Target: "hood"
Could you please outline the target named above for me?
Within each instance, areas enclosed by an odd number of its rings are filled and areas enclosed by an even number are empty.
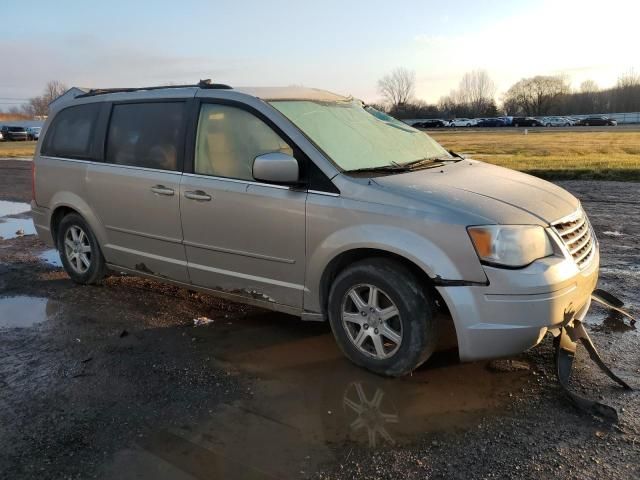
[[[435,195],[441,203],[449,195],[459,208],[461,203],[466,203],[467,210],[499,223],[524,223],[537,220],[537,223],[549,224],[575,212],[581,204],[574,196],[565,190],[551,183],[523,173],[473,160],[468,159],[440,167],[375,178],[375,182],[381,186],[412,197],[419,195],[426,201]]]

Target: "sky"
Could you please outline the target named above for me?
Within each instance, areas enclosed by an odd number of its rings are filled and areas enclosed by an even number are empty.
[[[585,79],[594,79],[602,88],[614,85],[618,76],[632,69],[640,72],[640,38],[637,33],[640,4],[639,0],[571,0],[541,1],[437,0],[369,1],[327,0],[312,2],[288,0],[251,1],[159,0],[154,1],[112,0],[106,2],[31,0],[1,11],[0,17],[0,108],[7,108],[40,93],[48,80],[60,80],[69,86],[94,87],[144,86],[171,83],[194,83],[203,78],[236,86],[274,86],[299,85],[321,88],[373,102],[380,100],[376,81],[400,66],[416,72],[416,97],[432,103],[456,87],[464,72],[480,68],[486,69],[497,85],[498,97],[520,78],[541,74],[566,74],[576,88]]]

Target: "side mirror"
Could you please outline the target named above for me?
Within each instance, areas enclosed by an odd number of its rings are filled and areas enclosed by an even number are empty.
[[[253,177],[257,180],[271,183],[286,184],[295,184],[299,182],[299,168],[298,161],[290,155],[278,152],[274,152],[258,156],[254,159],[253,166]]]

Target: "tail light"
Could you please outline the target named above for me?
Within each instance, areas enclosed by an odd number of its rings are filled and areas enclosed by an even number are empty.
[[[31,177],[32,195],[32,199],[35,203],[36,200],[35,181],[36,174],[36,170],[35,161],[32,160],[31,171]]]

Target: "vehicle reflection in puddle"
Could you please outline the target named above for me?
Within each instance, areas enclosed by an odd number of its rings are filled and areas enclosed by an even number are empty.
[[[39,254],[38,258],[42,261],[52,266],[57,267],[62,267],[62,262],[58,250],[54,249],[49,249]]]
[[[10,297],[0,298],[0,329],[5,328],[27,328],[47,320],[47,307],[48,299],[44,298],[25,296],[16,296]]]
[[[36,233],[33,222],[29,215],[30,205],[25,203],[0,200],[0,239],[8,240],[24,235],[32,235]]]
[[[289,322],[292,331],[288,332],[269,319],[274,314],[258,314],[254,319],[263,318],[263,327],[258,323],[230,326],[217,324],[200,329],[213,355],[254,378],[255,391],[250,392],[247,399],[218,407],[199,422],[156,432],[133,448],[121,451],[109,468],[110,475],[122,478],[149,478],[145,472],[153,472],[154,478],[164,478],[159,471],[188,474],[190,478],[295,478],[315,472],[319,465],[332,460],[356,445],[377,449],[415,441],[419,435],[446,430],[471,428],[488,415],[500,415],[500,409],[510,402],[509,394],[520,390],[526,381],[529,372],[494,373],[487,370],[485,363],[459,364],[455,355],[441,354],[409,376],[397,379],[380,377],[354,366],[343,357],[326,326],[313,326],[314,335],[299,332],[305,329]]]

